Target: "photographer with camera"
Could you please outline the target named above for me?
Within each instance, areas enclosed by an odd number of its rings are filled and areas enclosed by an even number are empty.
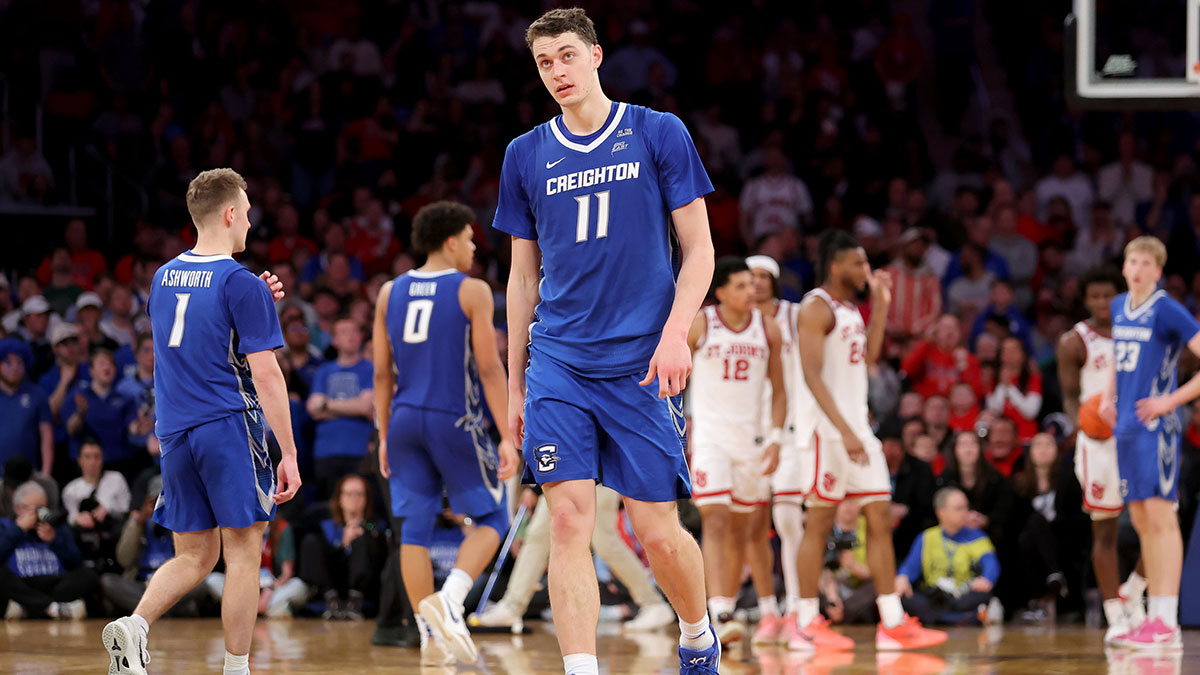
[[[62,501],[68,515],[68,523],[72,528],[89,567],[96,568],[98,572],[110,571],[114,565],[115,549],[122,522],[130,509],[131,494],[127,481],[120,473],[104,469],[104,455],[100,444],[95,438],[87,438],[81,443],[78,462],[82,475],[66,485],[62,493]]]
[[[988,606],[992,596],[992,590],[1000,574],[1000,565],[991,541],[983,531],[966,526],[969,509],[966,494],[956,487],[944,487],[934,494],[934,503],[938,524],[919,535],[899,570],[895,585],[906,612],[926,623],[962,623],[985,617],[989,623],[998,618],[991,615],[1001,613],[1003,609]]]
[[[876,591],[867,562],[866,545],[866,521],[862,514],[861,505],[855,500],[847,500],[839,504],[836,510],[833,530],[827,540],[824,567],[820,581],[822,603],[831,623],[868,624],[877,622]]]
[[[94,571],[82,565],[82,556],[66,523],[66,512],[48,510],[46,492],[37,483],[27,482],[18,487],[13,496],[15,516],[0,522],[0,603],[6,606],[5,618],[9,620],[46,615],[52,618],[81,619],[86,617],[86,609],[82,598],[98,586],[98,577]]]

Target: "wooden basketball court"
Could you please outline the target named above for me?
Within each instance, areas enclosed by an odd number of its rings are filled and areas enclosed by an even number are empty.
[[[920,653],[884,654],[873,649],[873,629],[853,626],[845,631],[863,645],[851,653],[832,653],[806,657],[777,649],[755,654],[742,647],[724,655],[721,673],[745,675],[797,675],[823,673],[1055,673],[1102,673],[1138,675],[1177,675],[1200,672],[1200,632],[1185,632],[1185,652],[1167,656],[1149,656],[1120,651],[1104,652],[1101,630],[1070,626],[993,629],[953,628],[949,642],[938,649]],[[533,634],[518,636],[492,634],[476,636],[482,659],[477,666],[442,669],[420,668],[417,650],[370,646],[373,623],[329,623],[316,620],[258,621],[250,667],[254,673],[319,674],[346,673],[443,673],[466,672],[524,675],[562,675],[558,648],[548,625],[533,624]],[[104,619],[81,622],[7,621],[0,630],[0,672],[11,675],[107,673],[106,655],[99,642]],[[221,627],[217,619],[167,620],[159,622],[150,633],[151,673],[180,675],[220,673],[224,654]],[[643,675],[677,672],[675,632],[623,636],[616,624],[603,624],[599,645],[601,672]]]

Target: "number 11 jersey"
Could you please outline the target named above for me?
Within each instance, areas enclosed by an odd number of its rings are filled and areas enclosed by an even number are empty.
[[[712,191],[712,186],[686,129],[677,116],[615,101],[605,122],[597,132],[583,138],[570,133],[560,115],[513,140],[507,148],[501,173],[499,198],[493,226],[511,236],[537,241],[543,258],[540,298],[530,336],[531,348],[583,376],[608,378],[644,373],[674,301],[676,264],[669,213]]]

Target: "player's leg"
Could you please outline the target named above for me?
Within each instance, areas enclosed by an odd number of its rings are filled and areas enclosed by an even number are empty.
[[[780,541],[780,562],[784,577],[785,605],[784,611],[788,615],[793,615],[797,610],[800,597],[797,562],[800,544],[804,533],[803,513],[800,501],[776,499],[772,507],[772,517],[775,530]]]
[[[597,486],[596,520],[591,543],[593,552],[607,563],[613,574],[628,590],[632,600],[639,608],[637,616],[625,624],[626,631],[651,630],[672,624],[676,619],[673,611],[658,592],[646,568],[621,537],[617,530],[621,497],[613,489],[603,486]]]
[[[1182,571],[1183,543],[1174,501],[1158,497],[1152,497],[1143,502],[1143,529],[1148,532],[1154,543],[1151,549],[1155,559],[1147,558],[1148,576],[1148,592],[1151,603],[1150,616],[1160,618],[1169,626],[1177,625],[1177,602]],[[1157,597],[1163,605],[1156,609],[1154,605]],[[1144,546],[1146,541],[1145,535],[1140,535]]]
[[[236,656],[246,656],[249,652],[253,629],[257,614],[259,595],[259,572],[262,562],[263,535],[268,522],[258,522],[246,528],[221,528],[221,538],[225,568],[225,582],[222,598],[222,618],[227,653]],[[226,667],[226,673],[237,672]]]
[[[1126,633],[1132,628],[1125,606],[1120,597],[1120,588],[1118,550],[1119,526],[1118,517],[1122,509],[1116,451],[1116,440],[1096,441],[1080,433],[1077,438],[1074,460],[1075,475],[1082,489],[1084,510],[1091,518],[1093,539],[1092,554],[1093,569],[1108,625],[1106,642]]]
[[[701,547],[704,570],[708,612],[722,645],[727,646],[741,639],[745,632],[744,626],[734,621],[733,616],[736,604],[743,558],[741,546],[742,540],[728,503],[702,501],[698,505],[702,523]]]
[[[219,532],[216,528],[197,532],[180,532],[173,535],[175,555],[158,569],[151,578],[133,613],[152,624],[202,581],[214,568],[220,556],[221,546]]]
[[[769,503],[758,504],[751,514],[744,548],[750,571],[760,613],[759,625],[753,637],[754,644],[773,644],[777,643],[785,625],[779,609],[775,591],[774,567],[775,563],[774,550],[770,541],[770,527],[771,509]]]
[[[551,545],[548,569],[549,592],[556,632],[562,656],[596,654],[596,629],[600,604],[598,587],[590,546],[595,516],[595,484],[590,480],[569,480],[543,484],[551,521]]]
[[[700,549],[695,540],[679,523],[677,507],[675,501],[647,502],[625,497],[625,507],[636,536],[646,552],[654,577],[679,616],[681,624],[695,624],[705,620],[706,612],[704,586],[696,581],[703,577],[704,563]]]

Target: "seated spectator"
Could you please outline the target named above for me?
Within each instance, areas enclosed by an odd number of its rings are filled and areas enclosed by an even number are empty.
[[[1032,328],[1029,322],[1014,304],[1015,297],[1014,288],[1009,281],[997,279],[992,282],[989,294],[989,303],[974,320],[967,344],[974,344],[979,335],[983,333],[989,320],[994,320],[1007,328],[1007,335],[1019,338],[1027,350],[1032,346]]]
[[[150,465],[149,456],[143,453],[135,455],[128,439],[130,432],[141,432],[141,427],[137,426],[137,407],[135,402],[119,394],[114,387],[116,364],[112,353],[105,350],[98,350],[92,357],[90,363],[91,380],[88,386],[79,387],[64,403],[61,415],[65,421],[71,460],[77,460],[83,440],[90,437],[98,440],[110,468],[123,474],[131,482],[140,471]]]
[[[984,530],[993,541],[1004,543],[1013,503],[1013,494],[1007,482],[984,457],[979,436],[974,432],[963,432],[956,435],[952,453],[947,456],[945,469],[939,477],[939,485],[957,487],[967,495],[970,509],[966,523],[968,527]]]
[[[333,345],[338,351],[337,359],[321,366],[314,377],[312,391],[306,405],[308,413],[316,423],[316,433],[313,448],[317,478],[317,499],[328,499],[335,484],[342,476],[359,471],[367,452],[374,421],[373,377],[375,368],[362,355],[363,325],[344,317],[334,325]]]
[[[95,293],[89,291],[80,294],[74,304],[76,319],[81,341],[85,344],[86,351],[90,353],[96,349],[106,349],[114,352],[122,346],[103,332],[100,325],[103,308],[103,304],[99,296]]]
[[[1036,271],[1038,260],[1038,250],[1034,243],[1019,233],[1018,228],[1019,214],[1014,203],[997,206],[994,217],[996,231],[989,243],[989,248],[1003,258],[1009,270],[1015,304],[1021,308],[1028,308],[1032,300],[1029,283]]]
[[[1024,448],[1018,441],[1016,424],[1010,419],[1006,417],[996,417],[988,426],[987,440],[988,444],[985,454],[988,463],[1001,475],[1006,478],[1010,478],[1021,471],[1024,466]]]
[[[949,396],[954,383],[965,382],[974,387],[977,398],[982,398],[985,393],[980,380],[980,362],[961,343],[961,329],[958,319],[952,315],[946,314],[939,318],[933,329],[932,338],[917,342],[914,347],[904,358],[901,364],[901,371],[911,384],[911,389],[926,398],[933,396]]]
[[[149,579],[157,569],[174,556],[173,533],[151,519],[162,487],[162,478],[157,476],[149,482],[145,498],[140,506],[131,512],[122,529],[116,548],[116,562],[125,571],[121,574],[111,573],[102,574],[100,582],[104,597],[121,611],[131,613],[135,610],[144,592]],[[193,616],[197,614],[197,605],[207,594],[204,585],[198,585],[190,591],[169,611],[169,615]]]
[[[302,284],[313,284],[319,276],[325,273],[329,263],[329,255],[336,253],[346,253],[347,234],[344,226],[336,222],[330,224],[324,234],[324,244],[321,248],[320,253],[312,257],[301,272],[301,296],[307,295]],[[360,282],[365,280],[364,270],[360,261],[353,257],[348,257],[351,272],[350,276]]]
[[[1021,596],[1016,601],[1029,600],[1037,616],[1027,618],[1054,620],[1058,598],[1068,596],[1069,580],[1082,577],[1085,557],[1082,553],[1086,544],[1087,518],[1082,512],[1082,492],[1072,472],[1063,470],[1058,446],[1053,436],[1047,433],[1038,433],[1030,445],[1028,467],[1013,479],[1019,510],[1026,520],[1018,538]]]
[[[940,452],[932,437],[924,433],[916,435],[907,452],[917,459],[928,464],[934,477],[940,476],[946,466],[946,456]]]
[[[1042,405],[1042,384],[1040,372],[1033,366],[1021,340],[1012,336],[1002,341],[995,383],[986,398],[987,409],[994,414],[1008,418],[1016,424],[1019,441],[1026,444],[1038,431],[1037,419]]]
[[[894,523],[893,542],[895,550],[906,551],[918,533],[933,524],[933,511],[931,497],[935,489],[934,477],[929,464],[906,452],[899,438],[882,438],[883,451],[891,478],[892,488],[891,511]]]
[[[41,389],[26,379],[26,373],[33,360],[32,350],[17,338],[6,338],[0,341],[0,418],[5,421],[0,427],[0,466],[13,456],[22,456],[40,465],[42,474],[48,475],[52,472],[54,457],[52,419],[46,395]]]
[[[307,584],[295,575],[296,559],[296,547],[292,528],[287,520],[277,517],[270,524],[265,533],[259,580],[260,589],[258,607],[258,615],[270,617],[291,617],[295,608],[307,601],[311,593]],[[219,602],[223,594],[225,579],[224,572],[212,572],[205,580],[203,585],[214,600]]]
[[[59,323],[52,332],[51,337],[55,360],[51,367],[39,378],[38,385],[47,395],[51,414],[62,428],[56,430],[55,443],[66,442],[65,419],[61,414],[62,407],[69,395],[79,386],[86,386],[90,379],[88,359],[78,335],[78,330],[73,324]]]
[[[980,412],[979,400],[972,385],[961,382],[952,386],[949,399],[950,409],[950,415],[948,425],[951,431],[955,433],[975,430]]]
[[[856,500],[847,500],[838,505],[835,515],[834,528],[826,544],[825,567],[821,577],[821,595],[825,612],[832,623],[875,623],[878,618],[875,600],[875,587],[867,561],[866,544],[866,520],[861,513],[861,507]]]
[[[98,586],[98,577],[94,571],[82,565],[83,559],[70,531],[60,513],[47,511],[47,495],[38,483],[27,482],[16,489],[13,495],[14,515],[0,523],[0,604],[6,605],[6,619],[45,616],[62,619],[86,619],[86,609],[83,598]]]
[[[338,620],[362,620],[364,601],[376,595],[386,552],[384,534],[373,518],[373,500],[369,484],[361,476],[349,475],[338,481],[330,502],[332,517],[321,522],[321,533],[309,533],[301,544],[301,574],[303,579],[324,597],[327,609],[322,618]]]
[[[343,253],[333,253],[328,255],[328,263],[324,273],[318,277],[316,282],[317,288],[325,288],[337,296],[340,304],[344,305],[352,298],[358,295],[362,283],[351,276],[350,257]]]
[[[81,537],[96,540],[106,539],[110,534],[115,547],[116,529],[129,511],[131,498],[129,484],[119,472],[103,470],[104,458],[100,443],[91,437],[82,442],[78,458],[78,462],[82,475],[66,485],[62,492],[62,501],[68,515],[67,522],[77,530]]]
[[[369,276],[382,271],[387,271],[392,261],[403,249],[403,245],[394,234],[395,226],[380,200],[372,198],[366,205],[363,215],[355,219],[351,234],[346,245],[346,252],[361,261],[365,274]]]
[[[895,589],[901,596],[905,611],[925,624],[944,623],[956,624],[976,620],[982,606],[988,605],[1000,573],[1000,564],[992,543],[984,532],[968,525],[970,511],[967,498],[963,491],[954,487],[945,487],[936,492],[933,499],[938,525],[927,529],[918,536],[898,570]]]

